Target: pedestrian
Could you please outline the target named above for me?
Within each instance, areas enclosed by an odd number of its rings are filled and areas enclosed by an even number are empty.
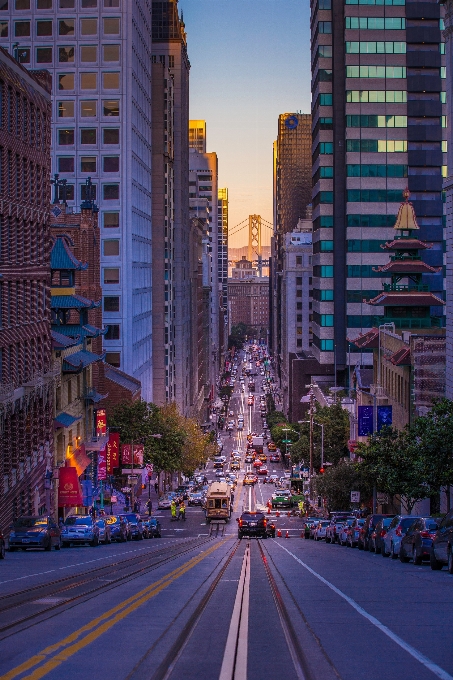
[[[152,512],[152,502],[151,498],[149,498],[146,505],[148,511],[148,515],[151,516]]]
[[[90,509],[90,514],[93,520],[96,518],[96,507],[93,505]]]
[[[172,520],[176,520],[176,504],[174,500],[172,500],[171,503],[170,507],[171,511],[171,516]]]
[[[138,502],[136,500],[134,503],[133,511],[137,513],[139,510]]]
[[[156,481],[154,485],[155,492],[157,495],[158,491],[158,482]]]
[[[186,509],[185,504],[183,499],[180,503],[179,507],[179,511],[181,519],[185,521],[186,517]]]

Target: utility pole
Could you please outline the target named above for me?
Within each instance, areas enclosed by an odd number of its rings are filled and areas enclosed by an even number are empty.
[[[310,462],[310,479],[313,475],[313,444],[314,444],[313,437],[313,407],[314,395],[312,389],[310,392],[310,399],[309,422],[309,440]]]

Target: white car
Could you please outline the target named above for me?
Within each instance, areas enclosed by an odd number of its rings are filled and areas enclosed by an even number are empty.
[[[326,535],[326,530],[330,523],[330,521],[326,520],[323,520],[319,521],[314,531],[314,540],[316,541],[320,540],[325,539]]]

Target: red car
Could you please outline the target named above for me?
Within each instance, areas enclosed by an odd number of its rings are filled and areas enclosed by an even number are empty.
[[[281,462],[280,461],[280,456],[277,454],[270,456],[270,462],[277,463]]]
[[[263,464],[259,459],[257,459],[253,462],[253,466],[256,468],[260,468]]]
[[[268,473],[268,469],[265,467],[260,467],[258,470],[258,474],[261,475],[267,475]]]

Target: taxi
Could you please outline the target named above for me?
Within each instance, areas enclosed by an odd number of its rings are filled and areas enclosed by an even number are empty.
[[[267,447],[269,451],[273,452],[277,450],[276,444],[273,442],[268,442]]]
[[[258,479],[255,473],[247,473],[244,478],[244,485],[253,485],[257,483]]]

